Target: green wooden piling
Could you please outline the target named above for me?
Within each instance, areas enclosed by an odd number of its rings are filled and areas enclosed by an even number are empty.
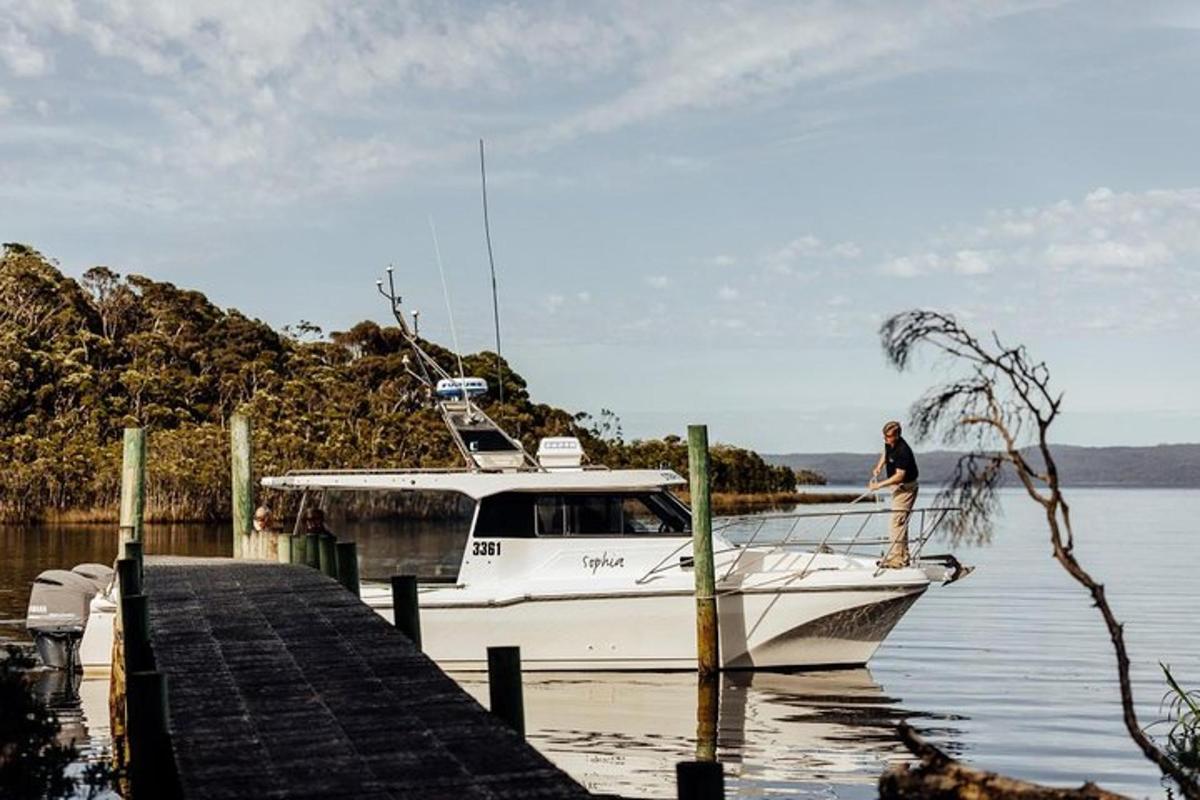
[[[248,537],[252,530],[254,509],[252,446],[252,428],[250,418],[243,413],[233,413],[230,418],[233,538],[233,558],[242,558],[248,555]]]
[[[678,800],[721,800],[725,797],[723,768],[720,763],[713,761],[696,761],[694,762],[679,762],[676,766]]]
[[[358,596],[360,595],[360,586],[356,542],[337,542],[336,547],[337,579],[347,590]]]
[[[142,573],[137,558],[126,557],[117,560],[117,572],[121,595],[142,595]]]
[[[490,711],[511,727],[524,739],[525,733],[522,678],[519,646],[487,647]]]
[[[290,537],[291,541],[291,558],[290,563],[303,565],[307,563],[307,538],[304,534],[298,535],[295,534]]]
[[[422,647],[417,581],[416,575],[401,575],[391,577],[394,625],[420,650]]]
[[[145,430],[141,428],[125,428],[123,439],[123,454],[119,516],[120,536],[121,545],[120,554],[125,555],[124,543],[130,541],[142,542],[143,536],[143,521],[145,497],[145,466],[146,444]]]
[[[132,800],[169,800],[180,796],[174,758],[169,735],[167,689],[167,676],[157,671],[138,671],[128,675],[127,684],[128,733],[130,754],[129,773]]]
[[[286,534],[276,534],[277,557],[277,561],[284,564],[293,563],[293,551],[292,544],[295,538],[290,535]]]
[[[154,669],[153,656],[150,643],[147,598],[144,594],[122,594],[120,599],[125,663],[125,672],[127,676],[134,672]]]
[[[720,675],[716,673],[698,674],[697,731],[695,761],[716,761],[717,744],[719,725]]]
[[[309,533],[305,535],[305,563],[310,567],[316,569],[320,569],[320,535],[315,533]]]
[[[708,439],[706,425],[688,425],[689,472],[692,514],[693,548],[697,633],[697,657],[698,671],[702,674],[713,674],[719,670],[719,638],[716,602],[710,495]]]
[[[327,534],[321,534],[319,538],[319,551],[318,558],[320,571],[325,575],[334,579],[338,579],[337,548],[337,542],[335,537]]]

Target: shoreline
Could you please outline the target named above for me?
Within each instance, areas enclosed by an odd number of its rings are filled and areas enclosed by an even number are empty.
[[[838,504],[849,503],[859,497],[861,493],[838,491],[797,491],[793,492],[753,493],[712,493],[711,500],[713,513],[732,514],[779,509],[797,505]],[[119,516],[111,509],[58,509],[27,519],[0,519],[0,527],[28,525],[92,525],[119,524]],[[226,525],[231,524],[231,516],[157,514],[149,509],[143,524],[152,525],[199,524]],[[454,514],[439,514],[427,513],[395,515],[402,519],[444,520],[456,518]],[[690,501],[688,491],[676,493],[685,503]]]

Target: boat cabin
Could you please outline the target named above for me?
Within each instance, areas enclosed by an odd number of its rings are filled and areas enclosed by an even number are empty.
[[[486,575],[468,569],[478,556],[494,558],[510,553],[520,558],[505,559],[514,565],[547,553],[547,544],[557,551],[591,547],[603,543],[620,550],[641,549],[636,543],[672,537],[678,541],[652,547],[656,551],[690,541],[691,512],[670,490],[686,482],[672,470],[611,470],[600,468],[581,468],[559,471],[482,472],[462,470],[395,472],[300,472],[262,479],[264,488],[335,497],[365,493],[427,493],[456,495],[470,503],[470,520],[453,533],[422,545],[441,549],[417,559],[437,568],[423,570],[420,577],[426,582],[463,583],[469,575],[475,580],[498,574],[493,569]]]

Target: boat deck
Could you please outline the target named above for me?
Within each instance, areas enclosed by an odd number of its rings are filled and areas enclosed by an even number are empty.
[[[184,798],[353,798],[360,800],[395,798],[583,798],[589,793],[477,703],[395,629],[336,582],[307,567],[225,559],[146,558],[144,583],[149,606],[150,636],[157,669],[167,675],[169,728]]]

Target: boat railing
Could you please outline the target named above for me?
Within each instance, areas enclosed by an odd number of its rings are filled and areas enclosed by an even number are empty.
[[[368,475],[419,474],[459,474],[503,472],[529,472],[560,471],[528,468],[514,470],[504,469],[487,469],[456,466],[454,467],[408,468],[353,468],[331,469],[291,469],[284,472],[284,477],[296,477],[322,475],[334,475],[345,476]],[[572,470],[593,472],[600,471],[612,471],[607,465],[583,465]]]
[[[909,513],[909,559],[912,564],[919,559],[923,549],[951,512],[958,511],[957,507],[931,506],[903,512],[894,511],[890,508],[747,515],[721,518],[714,521],[713,532],[732,545],[714,550],[714,557],[733,553],[733,557],[717,579],[718,583],[729,581],[752,546],[768,552],[799,551],[808,555],[803,567],[797,571],[792,565],[780,570],[786,579],[802,579],[810,572],[818,557],[823,554],[855,555],[864,548],[890,544],[889,536],[863,535],[874,517],[899,513]],[[661,560],[635,582],[641,584],[660,574],[687,566],[690,558],[679,555],[692,546],[688,539]],[[797,529],[805,520],[832,519],[822,535],[797,537]],[[789,520],[790,524],[781,539],[759,542],[764,530],[777,534],[778,528],[768,524]],[[854,528],[848,536],[833,538],[846,518],[854,518]],[[753,528],[744,539],[733,542],[729,535],[743,526]]]

